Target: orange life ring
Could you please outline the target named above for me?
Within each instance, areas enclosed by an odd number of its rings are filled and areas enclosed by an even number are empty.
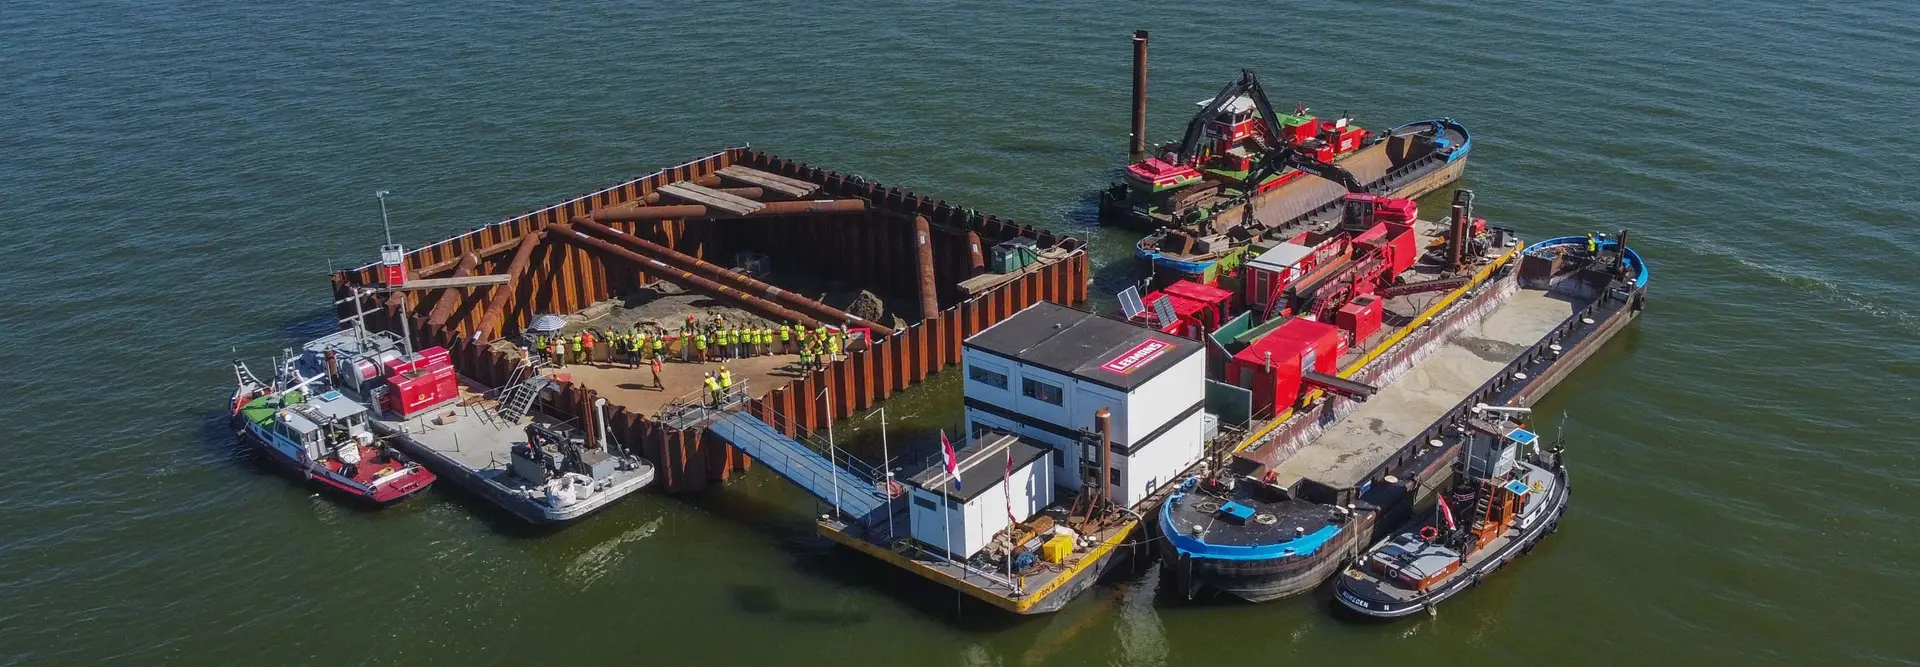
[[[1424,541],[1430,542],[1437,538],[1440,532],[1433,526],[1423,526],[1419,532],[1419,537]]]

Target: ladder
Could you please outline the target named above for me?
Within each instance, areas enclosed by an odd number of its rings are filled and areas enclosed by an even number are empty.
[[[1475,507],[1469,525],[1478,526],[1490,515],[1493,494],[1493,488],[1490,482],[1483,482],[1477,497]]]
[[[512,385],[500,402],[497,413],[499,418],[510,423],[516,423],[527,414],[542,390],[553,381],[548,376],[534,375]]]

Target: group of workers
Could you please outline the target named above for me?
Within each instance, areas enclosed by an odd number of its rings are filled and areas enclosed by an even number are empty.
[[[694,363],[781,354],[797,355],[802,373],[823,367],[827,362],[844,357],[850,342],[847,328],[830,329],[823,325],[813,329],[794,321],[775,327],[763,320],[730,324],[723,315],[717,314],[703,324],[696,315],[690,315],[675,338],[677,352],[669,349],[669,332],[663,327],[634,325],[623,332],[586,330],[567,335],[535,336],[533,348],[544,353],[555,367],[563,368],[568,364],[592,364],[602,360],[638,369],[644,363],[651,368],[655,389],[665,389],[660,378],[663,360],[676,352],[681,362]],[[717,403],[732,387],[731,374],[722,364],[717,372],[706,372],[703,382],[710,398]],[[596,347],[604,347],[606,352],[596,355]]]

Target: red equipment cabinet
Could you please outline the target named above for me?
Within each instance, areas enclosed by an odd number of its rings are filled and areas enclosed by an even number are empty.
[[[1363,345],[1367,338],[1377,332],[1381,326],[1383,306],[1378,296],[1368,294],[1356,297],[1338,310],[1336,317],[1336,326],[1348,335],[1352,345],[1357,347]]]
[[[457,373],[450,361],[450,355],[444,348],[436,346],[422,351],[410,358],[394,359],[387,362],[385,410],[408,417],[443,404],[458,397]]]
[[[1252,391],[1252,409],[1256,415],[1275,415],[1293,406],[1308,387],[1302,380],[1302,362],[1310,360],[1309,370],[1330,375],[1337,373],[1339,357],[1347,348],[1340,330],[1333,325],[1294,317],[1253,343],[1229,360],[1225,374],[1228,382]]]
[[[1152,306],[1160,297],[1166,297],[1173,308],[1176,318],[1174,322],[1158,329],[1163,332],[1194,339],[1213,331],[1224,321],[1232,305],[1234,292],[1188,280],[1181,280],[1145,296],[1142,303],[1149,307],[1147,311],[1135,317],[1135,321],[1146,323],[1151,326],[1154,321],[1154,312]]]

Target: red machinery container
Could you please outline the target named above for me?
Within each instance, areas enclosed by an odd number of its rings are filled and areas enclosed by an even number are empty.
[[[1142,300],[1148,310],[1134,317],[1134,321],[1152,326],[1155,321],[1154,302],[1165,296],[1175,313],[1175,321],[1157,328],[1162,332],[1195,339],[1213,331],[1226,319],[1231,308],[1234,295],[1232,291],[1187,280],[1182,280],[1146,295]]]
[[[437,346],[422,351],[410,358],[394,359],[387,362],[389,372],[386,382],[388,389],[385,408],[405,418],[438,406],[458,397],[458,383],[456,371],[451,363],[448,351]]]
[[[1234,385],[1249,389],[1252,393],[1252,409],[1256,415],[1274,415],[1292,407],[1308,387],[1301,381],[1303,364],[1312,371],[1330,375],[1337,373],[1339,356],[1347,349],[1341,330],[1333,325],[1294,317],[1259,339],[1228,361],[1225,378]]]
[[[1389,223],[1385,223],[1388,229],[1386,253],[1389,264],[1389,277],[1397,277],[1412,267],[1417,261],[1420,252],[1416,245],[1416,235],[1413,230],[1413,223]]]
[[[1362,346],[1369,337],[1378,331],[1381,325],[1383,307],[1379,296],[1368,294],[1356,297],[1338,310],[1336,317],[1336,326],[1348,335],[1351,345],[1357,347]]]

